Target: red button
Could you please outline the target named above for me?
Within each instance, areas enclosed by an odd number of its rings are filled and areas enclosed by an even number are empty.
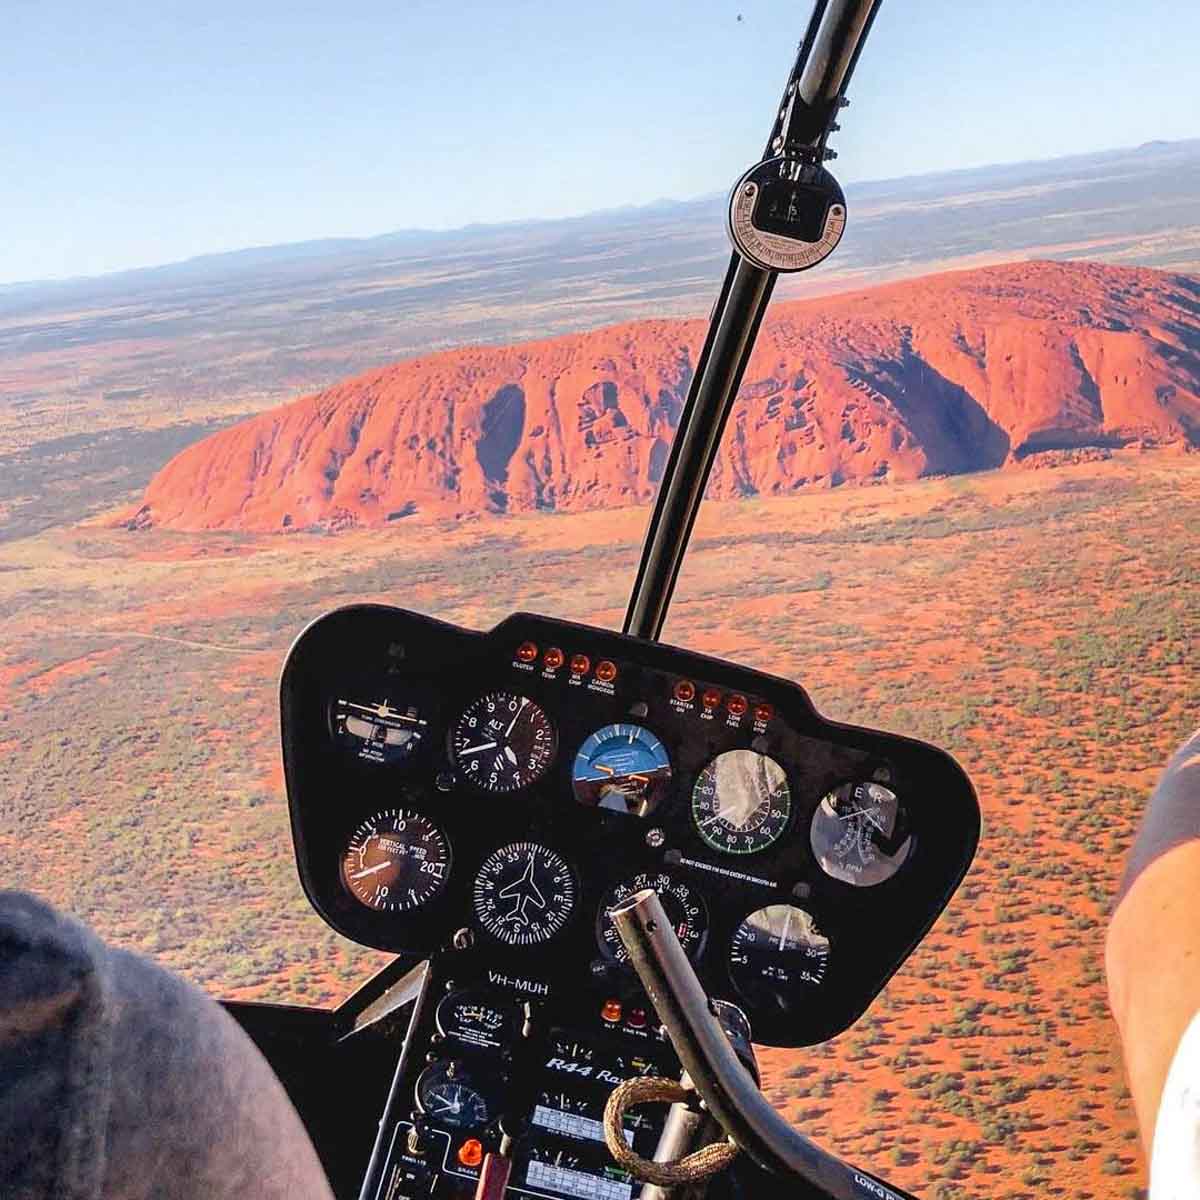
[[[564,653],[560,648],[552,647],[546,650],[543,656],[543,662],[546,668],[553,670],[558,669],[563,663],[565,659]]]
[[[608,660],[602,660],[596,664],[595,674],[596,678],[603,682],[611,682],[616,679],[617,672],[617,668],[614,663]]]
[[[732,715],[739,716],[743,715],[747,711],[748,703],[745,697],[739,694],[732,694],[726,698],[726,708]]]
[[[579,675],[583,675],[587,673],[590,667],[590,659],[585,654],[574,654],[570,661],[570,669],[572,674]]]
[[[477,1138],[469,1138],[463,1142],[458,1151],[457,1157],[462,1165],[469,1167],[479,1166],[483,1158],[483,1149],[482,1144]]]
[[[527,663],[533,662],[536,658],[538,653],[538,647],[533,642],[524,642],[517,648],[516,655],[519,661]]]
[[[695,694],[695,686],[690,680],[678,680],[674,687],[674,695],[676,699],[689,704],[694,698]]]

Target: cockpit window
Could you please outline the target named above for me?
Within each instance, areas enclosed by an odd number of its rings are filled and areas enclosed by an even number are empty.
[[[621,6],[558,14],[472,4],[454,19],[432,5],[301,11],[110,12],[73,22],[33,4],[6,14],[0,111],[23,114],[5,134],[0,196],[0,748],[0,875],[223,996],[334,1007],[391,957],[336,935],[313,910],[296,875],[280,751],[279,669],[300,631],[331,608],[389,604],[483,633],[516,611],[622,629],[650,513],[705,346],[706,320],[728,260],[729,186],[755,161],[800,29],[789,6]],[[1200,151],[1186,91],[1200,19],[1184,5],[1092,6],[1081,23],[1060,6],[1021,5],[1021,21],[888,2],[837,141],[846,233],[826,264],[780,280],[722,437],[662,640],[800,684],[824,717],[925,740],[954,754],[978,786],[986,831],[975,865],[945,916],[855,1028],[816,1052],[769,1051],[767,1080],[794,1119],[825,1121],[830,1141],[887,1152],[897,1179],[947,1197],[984,1194],[1000,1159],[1034,1191],[1048,1183],[1050,1145],[1067,1145],[1081,1193],[1144,1180],[1101,983],[1103,920],[1147,791],[1172,748],[1196,725],[1200,498]],[[372,694],[329,717],[382,763],[407,753],[406,711]],[[826,228],[798,210],[809,186],[790,182],[755,208],[768,236]],[[829,1098],[848,1079],[871,1098],[854,1110]],[[1097,107],[1114,90],[1144,103]]]

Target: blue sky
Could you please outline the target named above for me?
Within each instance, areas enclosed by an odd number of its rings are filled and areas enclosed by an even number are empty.
[[[809,7],[798,0],[594,0],[586,4],[497,0],[461,3],[279,0],[161,0],[5,0],[0,56],[0,282],[98,273],[250,245],[575,213],[725,189],[760,150]],[[1034,158],[1200,134],[1200,92],[1194,58],[1200,39],[1200,4],[1174,0],[885,0],[836,140],[843,182]]]

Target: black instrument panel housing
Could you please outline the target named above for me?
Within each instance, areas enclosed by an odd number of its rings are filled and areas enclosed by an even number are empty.
[[[757,1043],[792,1047],[822,1042],[851,1026],[931,926],[966,873],[981,829],[978,802],[966,774],[948,754],[913,739],[824,720],[801,687],[776,677],[658,643],[531,614],[517,613],[483,634],[394,607],[357,604],[320,617],[299,636],[288,657],[281,681],[283,758],[298,871],[308,899],[327,923],[354,942],[417,959],[455,953],[469,957],[473,971],[487,969],[544,983],[557,996],[578,992],[582,1004],[610,994],[634,1003],[641,990],[630,970],[602,960],[595,935],[598,906],[608,888],[643,871],[669,870],[704,897],[710,920],[707,944],[695,967],[707,991],[747,1010]],[[354,829],[378,810],[401,806],[418,810],[438,824],[450,841],[453,861],[446,886],[436,900],[412,913],[375,912],[350,895],[339,877],[338,859]],[[820,798],[848,779],[885,778],[907,807],[914,846],[895,877],[874,887],[856,888],[826,876],[810,850],[809,823]],[[576,904],[568,926],[548,943],[522,948],[495,941],[474,918],[470,890],[481,863],[498,847],[521,840],[542,842],[566,858],[576,875]],[[558,729],[556,758],[539,782],[512,794],[485,793],[456,774],[448,743],[451,723],[474,698],[492,689],[516,692],[538,702]],[[691,817],[692,788],[699,773],[718,753],[735,748],[759,748],[787,771],[792,808],[787,830],[773,846],[748,856],[720,853],[703,842]],[[790,1013],[748,1003],[729,974],[729,946],[736,927],[752,910],[788,902],[807,910],[831,943],[827,974]],[[573,794],[570,772],[577,749],[592,732],[612,722],[643,724],[665,744],[674,767],[669,794],[647,818],[579,805]],[[418,749],[401,764],[366,762],[348,753],[334,741],[330,712],[337,697],[386,695],[418,706],[428,723]],[[616,664],[618,675],[610,685],[517,659],[515,650],[526,642]],[[706,686],[747,697],[749,712],[737,721],[723,712],[704,719],[698,695]],[[681,678],[695,683],[697,698],[690,706],[675,699],[673,687]],[[765,702],[774,714],[756,730],[752,709]],[[662,845],[647,844],[650,829],[662,830]]]

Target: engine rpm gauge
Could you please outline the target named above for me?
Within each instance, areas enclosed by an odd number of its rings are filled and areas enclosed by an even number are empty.
[[[655,809],[667,790],[671,776],[671,765],[665,747],[655,735],[643,727],[632,724],[610,724],[596,731],[583,742],[574,761],[572,776],[574,794],[580,804],[645,817]]]
[[[526,697],[501,691],[481,695],[456,719],[451,732],[451,748],[455,762],[464,775],[477,786],[485,790],[500,793],[514,792],[535,782],[546,772],[554,757],[556,742],[554,728],[542,708]]]
[[[485,931],[503,943],[515,946],[530,946],[548,941],[566,925],[575,908],[576,886],[570,866],[559,854],[545,846],[534,842],[518,842],[501,847],[484,861],[474,882],[473,903],[476,917]]]
[[[761,909],[746,917],[735,932],[730,949],[729,970],[734,983],[748,1002],[790,1013],[802,1004],[806,994],[824,981],[830,953],[830,942],[819,930],[809,912],[790,904],[776,904]]]
[[[610,888],[602,899],[597,919],[597,935],[601,951],[608,959],[623,964],[628,963],[628,953],[609,915],[609,911],[639,891],[650,888],[657,892],[674,931],[684,951],[694,960],[702,953],[708,930],[708,912],[702,897],[685,882],[666,872],[651,871],[639,874]]]
[[[831,791],[824,797],[814,813],[810,834],[812,850],[823,870],[833,879],[859,887],[873,886],[892,878],[906,862],[912,846],[907,816],[894,791],[876,782],[849,782]]]
[[[428,723],[413,704],[395,705],[385,698],[374,703],[337,697],[332,703],[331,718],[335,740],[362,761],[383,764],[398,764],[411,757],[420,744]]]
[[[700,774],[693,789],[692,806],[693,819],[700,835],[709,846],[726,853],[749,854],[769,848],[783,833],[790,817],[791,799],[786,773],[780,764],[768,756],[748,749],[726,751],[713,759]]]
[[[451,864],[451,848],[443,832],[428,818],[404,808],[394,808],[380,812],[362,823],[354,832],[341,856],[340,871],[342,882],[351,894],[364,905],[380,911],[399,912],[414,910],[436,897],[446,884]]]

